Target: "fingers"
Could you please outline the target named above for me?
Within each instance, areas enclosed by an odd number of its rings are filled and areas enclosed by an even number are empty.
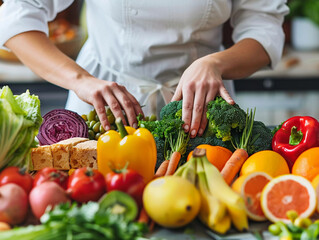
[[[194,100],[192,112],[191,126],[190,135],[191,138],[195,137],[197,134],[201,125],[204,109],[205,109],[206,89],[204,89],[204,86],[203,86],[198,89],[197,89]],[[203,132],[203,129],[201,129],[201,132]]]
[[[227,90],[224,86],[225,85],[221,85],[219,91],[220,96],[227,102],[232,105],[236,103],[235,102],[232,98]]]
[[[183,128],[186,133],[190,131],[191,127],[191,123],[193,107],[194,96],[194,92],[191,88],[187,88],[184,90],[183,97],[182,115],[182,119],[184,122]]]
[[[174,94],[171,100],[172,101],[177,101],[182,99],[182,89],[180,84],[179,84],[176,89]]]
[[[111,129],[111,127],[106,114],[105,105],[105,101],[101,100],[96,100],[93,104],[94,107],[102,125],[105,130],[107,131]],[[101,99],[100,97],[99,99]]]

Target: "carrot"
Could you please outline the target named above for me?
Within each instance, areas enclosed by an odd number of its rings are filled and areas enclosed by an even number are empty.
[[[181,153],[177,151],[176,151],[174,152],[173,152],[170,158],[167,170],[165,174],[165,176],[172,175],[174,174],[178,166],[179,162],[181,158]]]
[[[229,159],[227,161],[221,172],[221,173],[228,185],[230,185],[237,174],[240,170],[242,166],[248,157],[248,154],[246,150],[245,149],[237,148],[233,153]]]
[[[246,122],[246,124],[241,134],[239,142],[232,142],[235,148],[235,150],[231,156],[227,161],[221,172],[226,182],[230,185],[237,174],[248,157],[248,149],[253,142],[257,139],[255,135],[253,140],[252,137],[252,131],[254,123],[255,112],[255,108],[253,112],[251,109],[249,113],[247,109]]]
[[[144,223],[148,224],[149,220],[149,217],[144,207],[140,210],[140,212],[137,222]]]
[[[169,160],[164,160],[159,167],[156,172],[154,176],[154,178],[165,176],[169,163]]]

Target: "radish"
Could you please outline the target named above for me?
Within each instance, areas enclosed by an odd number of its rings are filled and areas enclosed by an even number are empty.
[[[51,181],[49,182],[45,182],[33,188],[30,193],[29,198],[31,209],[34,215],[39,219],[45,213],[47,209],[51,208],[51,209],[56,205],[63,203],[70,202],[70,200],[67,194],[63,188],[56,183]]]

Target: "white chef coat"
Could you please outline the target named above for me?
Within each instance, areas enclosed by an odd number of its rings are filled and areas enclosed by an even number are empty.
[[[145,114],[149,115],[158,109],[166,102],[170,100],[173,91],[182,73],[195,59],[222,50],[222,26],[229,18],[234,29],[232,37],[235,43],[247,37],[255,39],[262,45],[269,55],[271,62],[270,67],[274,67],[278,62],[281,56],[284,42],[284,35],[281,27],[284,16],[289,12],[284,0],[142,0],[86,0],[88,38],[77,59],[78,64],[99,79],[115,81],[123,85],[140,101],[141,105],[148,105],[143,108]],[[22,32],[36,30],[48,33],[47,22],[53,20],[59,12],[68,7],[74,1],[70,0],[5,0],[0,9],[0,47],[4,48],[3,44],[11,37]],[[66,108],[81,113],[86,113],[93,107],[81,101],[71,90],[67,103]],[[232,96],[234,96],[232,81],[224,79],[224,84]]]

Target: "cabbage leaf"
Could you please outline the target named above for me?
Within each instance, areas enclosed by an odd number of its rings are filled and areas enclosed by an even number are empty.
[[[30,168],[31,167],[30,156],[31,148],[36,146],[37,144],[35,137],[37,134],[42,121],[40,106],[40,101],[38,96],[30,94],[29,90],[28,90],[20,95],[14,95],[8,86],[5,86],[0,89],[0,170],[8,166],[14,166]]]

